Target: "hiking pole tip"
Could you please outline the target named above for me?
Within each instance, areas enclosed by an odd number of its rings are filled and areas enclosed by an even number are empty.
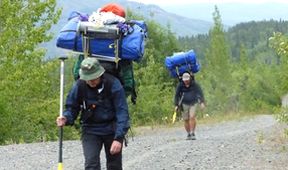
[[[63,166],[62,162],[60,163],[58,163],[58,169],[56,170],[63,170]]]

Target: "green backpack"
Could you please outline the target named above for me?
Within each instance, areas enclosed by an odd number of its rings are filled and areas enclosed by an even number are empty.
[[[131,60],[127,60],[121,59],[118,63],[118,67],[116,67],[116,63],[107,61],[99,61],[101,65],[105,68],[106,72],[111,74],[118,78],[120,81],[125,91],[126,97],[132,96],[131,97],[131,102],[134,104],[136,104],[137,95],[136,92],[134,75],[133,68],[133,63]],[[84,59],[84,55],[80,54],[74,64],[72,72],[73,72],[74,79],[75,81],[79,79],[79,71],[81,64],[81,63]]]

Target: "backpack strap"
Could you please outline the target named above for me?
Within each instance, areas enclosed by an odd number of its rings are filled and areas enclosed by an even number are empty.
[[[85,81],[84,80],[80,80],[80,78],[77,83],[79,84],[78,93],[78,102],[81,106],[81,111],[85,110],[86,109],[87,109],[86,103],[85,101],[87,97],[87,86]]]
[[[112,97],[112,87],[115,77],[114,77],[108,73],[104,73],[103,77],[102,75],[102,79],[104,86],[104,93],[105,97]]]
[[[80,54],[75,62],[73,67],[72,70],[73,76],[75,81],[77,81],[79,78],[80,77],[79,72],[81,65],[81,63],[84,59],[84,55],[82,54]]]
[[[80,121],[84,122],[90,118],[92,116],[93,112],[91,112],[91,107],[93,106],[88,106],[87,101],[87,97],[88,97],[87,93],[88,93],[87,87],[87,83],[83,80],[78,80],[79,85],[78,92],[78,103],[80,104],[81,108],[81,112]],[[106,73],[103,73],[105,74],[101,77],[102,79],[102,84],[104,85],[104,89],[98,94],[97,95],[96,101],[105,99],[110,98],[108,99],[112,98],[112,93],[111,91],[113,83],[114,80],[112,76]]]
[[[81,106],[82,110],[88,109],[87,108],[86,100],[87,98],[87,85],[85,81],[79,79],[77,83],[79,84],[78,93],[78,101]],[[104,97],[110,97],[112,96],[112,92],[111,91],[114,79],[113,78],[110,74],[106,73],[104,73],[102,77],[102,82],[104,85],[103,94],[104,92]]]
[[[115,57],[116,69],[118,69],[119,62],[121,59],[119,58],[122,58],[122,44],[123,34],[121,31],[119,34],[119,38],[115,39],[114,41],[115,45],[115,49],[114,54],[115,52]]]

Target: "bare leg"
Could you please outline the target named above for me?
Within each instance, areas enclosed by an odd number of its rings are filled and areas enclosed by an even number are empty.
[[[195,117],[191,117],[189,120],[189,132],[194,133],[196,128],[196,118]]]
[[[187,133],[190,133],[191,131],[191,129],[189,119],[188,120],[184,120],[184,127]]]
[[[191,139],[194,140],[196,139],[195,135],[196,121],[196,112],[195,114],[196,109],[196,105],[195,105],[191,107],[189,111],[190,112],[189,117],[190,115],[189,121],[189,125],[190,129]]]
[[[194,105],[190,107],[189,114],[189,121],[190,133],[194,133],[195,132],[196,124],[196,112],[195,114],[196,110],[196,105]]]

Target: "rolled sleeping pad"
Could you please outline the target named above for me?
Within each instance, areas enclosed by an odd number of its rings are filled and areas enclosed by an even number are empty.
[[[188,64],[188,63],[192,64],[196,64],[196,55],[194,51],[195,50],[191,50],[189,51],[184,53],[184,52],[174,54],[176,55],[166,57],[165,64],[168,69],[171,69],[178,65],[182,65],[186,63]]]
[[[193,50],[189,50],[191,51],[185,52],[177,53],[172,56],[167,56],[165,60],[165,65],[166,67],[169,71],[171,76],[173,77],[177,77],[181,75],[185,72],[189,72],[196,73],[200,70],[200,65],[197,61],[196,55],[194,51]]]

